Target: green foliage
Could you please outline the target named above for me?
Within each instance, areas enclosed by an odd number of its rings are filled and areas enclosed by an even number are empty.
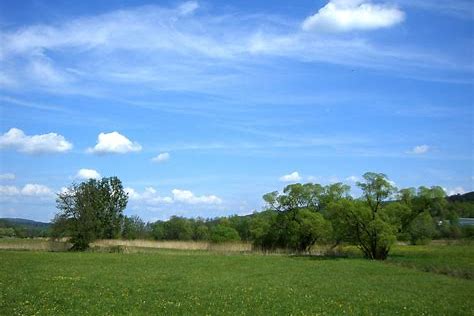
[[[124,191],[121,181],[116,177],[112,177],[99,180],[91,179],[86,182],[78,184],[74,184],[62,193],[59,193],[56,201],[59,212],[54,221],[55,231],[67,231],[71,237],[74,250],[83,250],[88,248],[90,243],[96,239],[102,238],[107,239],[116,238],[120,235],[123,216],[123,211],[127,205],[128,197]]]
[[[345,240],[356,244],[362,251],[366,258],[372,259],[383,260],[387,257],[391,246],[395,243],[397,229],[401,224],[398,215],[404,212],[403,208],[393,206],[386,212],[384,201],[390,197],[396,190],[390,183],[384,174],[376,173],[367,173],[363,175],[365,182],[357,182],[363,193],[363,199],[359,201],[355,201],[350,199],[342,199],[332,202],[328,208],[328,217],[331,221],[333,226],[335,239],[338,241]]]
[[[319,184],[308,183],[304,184],[297,183],[284,187],[282,195],[275,191],[264,195],[263,198],[269,207],[269,208],[280,212],[284,212],[299,209],[307,209],[313,211],[321,211],[330,203],[335,200],[348,196],[350,187],[341,183],[337,183],[326,186],[323,186]]]
[[[139,217],[135,215],[129,217],[125,216],[123,219],[122,228],[122,238],[131,240],[138,239],[143,239],[147,237],[147,232],[148,234],[146,223]]]
[[[210,240],[213,242],[218,243],[227,242],[240,241],[240,237],[238,233],[234,228],[221,224],[218,225],[213,227],[211,230]]]
[[[330,218],[334,229],[336,239],[350,242],[356,244],[361,250],[366,258],[382,260],[386,258],[391,247],[396,239],[396,227],[388,221],[383,219],[388,217],[381,214],[381,209],[376,215],[364,201],[356,201],[346,199],[332,203],[329,207]]]
[[[168,221],[164,223],[164,239],[171,240],[191,240],[193,236],[193,229],[191,223],[188,219],[181,217],[176,216],[172,216]]]
[[[15,231],[14,229],[10,227],[6,228],[0,227],[0,238],[5,237],[14,237],[16,236]]]
[[[428,211],[425,211],[417,216],[410,224],[408,228],[411,244],[427,244],[436,233],[433,221],[433,219]]]
[[[3,233],[5,237],[32,238],[37,237],[46,237],[50,235],[50,223],[37,222],[35,221],[16,218],[2,218],[0,221],[0,237],[2,236],[1,229],[4,228]],[[13,229],[13,236],[12,234]]]
[[[199,224],[195,227],[194,231],[193,240],[209,240],[210,236],[210,232],[208,227],[204,224]]]

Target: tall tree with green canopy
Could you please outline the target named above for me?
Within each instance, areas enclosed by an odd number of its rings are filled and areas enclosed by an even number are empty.
[[[338,239],[347,240],[356,244],[362,251],[366,258],[380,260],[386,259],[391,246],[396,241],[396,227],[387,215],[385,211],[386,200],[392,196],[396,189],[389,181],[385,174],[369,172],[363,175],[364,181],[356,183],[361,189],[363,193],[362,198],[358,200],[353,200],[349,198],[342,199],[331,203],[328,208],[328,216],[331,220],[334,231]]]
[[[107,238],[115,238],[120,235],[123,216],[123,211],[128,203],[128,195],[123,189],[121,181],[116,177],[110,177],[99,180],[91,179],[85,182],[78,184],[72,184],[69,188],[58,194],[56,201],[59,212],[56,216],[54,222],[54,226],[63,226],[69,233],[74,250],[84,250],[89,247],[89,244],[96,239]]]

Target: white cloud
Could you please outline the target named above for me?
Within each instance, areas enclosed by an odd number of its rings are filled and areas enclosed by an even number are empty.
[[[124,190],[127,193],[130,200],[137,200],[141,197],[140,196],[134,189],[129,187],[125,187]]]
[[[299,174],[299,173],[295,171],[296,172],[289,173],[291,174],[284,175],[279,178],[280,181],[285,182],[296,182],[301,180],[302,178]]]
[[[178,8],[179,13],[184,16],[192,14],[199,8],[199,6],[198,2],[194,1],[189,1],[182,3]]]
[[[76,178],[81,179],[97,179],[101,178],[101,177],[100,173],[93,169],[81,169],[77,172],[76,177]]]
[[[39,197],[48,197],[52,195],[53,191],[48,187],[44,185],[38,184],[27,184],[22,188],[20,189],[15,186],[0,186],[0,196],[25,196],[32,197],[30,196]]]
[[[162,153],[161,153],[156,156],[157,157],[152,158],[152,161],[155,162],[163,162],[169,160],[170,156],[170,154],[166,152]]]
[[[52,190],[46,186],[45,185],[37,184],[27,184],[21,189],[21,194],[27,196],[48,196],[52,194]]]
[[[0,174],[0,180],[15,180],[16,177],[15,174],[11,173],[6,173],[4,174]]]
[[[463,194],[467,192],[466,191],[463,187],[460,186],[449,189],[443,188],[448,196],[459,194]]]
[[[152,187],[146,187],[142,193],[137,192],[136,190],[130,187],[126,187],[124,190],[129,196],[130,200],[134,201],[141,202],[147,205],[151,205],[170,204],[174,202],[171,197],[166,197],[160,196],[156,190]]]
[[[29,154],[44,153],[54,153],[67,152],[74,146],[69,142],[63,136],[56,133],[52,133],[28,136],[21,130],[17,128],[12,128],[7,132],[0,136],[0,148],[12,148],[17,150],[17,151]]]
[[[331,0],[327,5],[322,8],[315,14],[305,19],[302,24],[302,29],[307,31],[311,30],[322,31],[343,32],[355,30],[370,30],[389,27],[402,22],[406,15],[396,7],[384,4],[374,4],[369,1],[363,0]]]
[[[221,199],[215,195],[207,195],[197,196],[192,192],[188,190],[184,190],[176,189],[172,190],[172,196],[162,196],[152,187],[146,187],[142,193],[137,192],[134,188],[127,187],[124,189],[126,193],[127,192],[130,199],[132,201],[144,203],[146,205],[151,205],[156,206],[156,205],[177,203],[192,204],[218,204],[222,203],[222,199]]]
[[[198,196],[194,195],[194,193],[188,190],[186,190],[174,189],[173,191],[172,189],[173,198],[175,201],[189,204],[218,204],[222,203],[222,200],[218,197],[214,195],[206,195]]]
[[[57,93],[70,93],[116,97],[123,91],[136,88],[146,88],[173,90],[200,91],[205,90],[215,92],[218,87],[235,87],[236,77],[243,82],[257,73],[258,67],[250,74],[245,69],[275,57],[281,57],[308,62],[321,62],[366,67],[385,70],[389,68],[399,73],[416,72],[417,77],[426,77],[426,71],[422,75],[420,68],[428,71],[434,69],[455,69],[465,71],[471,65],[426,51],[422,52],[397,46],[375,45],[360,36],[350,38],[329,34],[302,31],[299,23],[285,16],[279,17],[263,14],[245,15],[239,12],[227,15],[214,15],[210,12],[200,15],[191,14],[200,6],[192,1],[173,8],[154,5],[123,9],[74,19],[54,24],[30,25],[5,31],[1,34],[2,48],[0,59],[5,66],[0,75],[0,80],[18,83],[16,89],[37,89]],[[352,1],[353,10],[360,13],[350,15],[356,22],[362,19],[351,16],[371,16],[381,13],[400,12],[396,8]],[[363,26],[379,26],[394,20],[383,18],[381,23],[349,23],[352,28]],[[320,19],[318,13],[306,20],[305,24],[322,23],[312,21]],[[330,1],[331,6],[343,7],[340,1]],[[341,28],[339,21],[336,26]]]
[[[142,146],[135,142],[130,141],[127,137],[115,131],[110,133],[101,133],[99,134],[97,143],[94,148],[90,148],[86,151],[98,154],[105,154],[109,153],[120,154],[141,151]]]
[[[430,146],[426,145],[420,145],[412,148],[408,153],[415,154],[423,154],[427,153],[430,149]]]
[[[346,180],[346,181],[355,183],[356,182],[360,181],[360,178],[356,176],[352,175],[344,179]]]
[[[13,196],[18,195],[20,194],[20,190],[16,187],[14,186],[10,186],[0,185],[0,196]]]

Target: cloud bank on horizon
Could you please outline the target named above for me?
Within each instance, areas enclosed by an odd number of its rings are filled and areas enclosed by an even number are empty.
[[[219,2],[184,1],[171,6],[141,0],[133,6],[119,6],[113,3],[62,4],[45,1],[4,2],[0,4],[0,115],[0,215],[49,220],[54,214],[54,195],[72,182],[118,175],[123,181],[130,198],[128,211],[149,219],[166,218],[175,214],[186,216],[209,216],[249,213],[262,207],[261,195],[287,184],[304,181],[331,183],[340,181],[354,185],[365,171],[380,171],[391,175],[399,186],[442,185],[448,193],[473,191],[472,111],[474,62],[467,46],[472,46],[472,7],[464,0],[442,1],[410,1],[332,0],[322,3],[304,3],[296,8],[278,0],[271,4],[230,2],[224,6]]]

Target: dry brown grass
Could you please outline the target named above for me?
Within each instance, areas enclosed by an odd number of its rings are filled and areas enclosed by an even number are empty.
[[[192,250],[203,250],[225,252],[248,252],[252,250],[251,244],[242,242],[217,244],[201,241],[162,241],[140,240],[99,240],[90,245],[93,247],[105,248],[109,247],[120,246],[130,248],[142,248],[165,249]]]
[[[69,249],[72,245],[65,241],[61,241],[51,240],[47,238],[22,239],[16,238],[6,239],[0,240],[0,249],[11,250],[22,250],[45,251],[65,251]]]

